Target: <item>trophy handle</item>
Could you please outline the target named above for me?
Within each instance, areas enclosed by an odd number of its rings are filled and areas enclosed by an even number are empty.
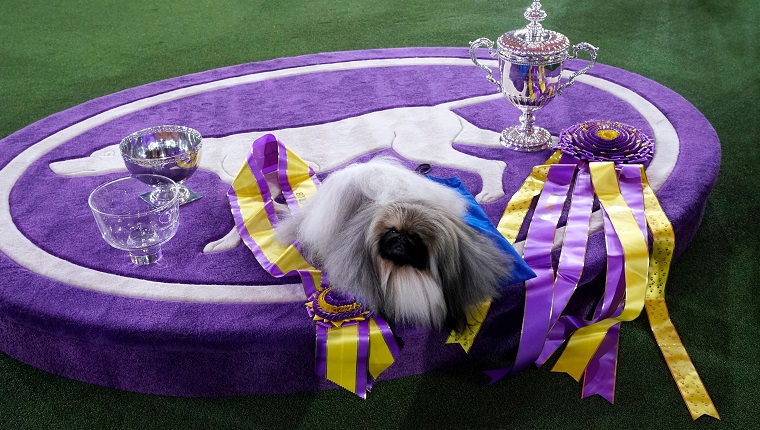
[[[502,86],[500,82],[493,78],[493,72],[490,68],[479,62],[476,56],[475,49],[479,47],[483,46],[487,47],[489,51],[489,55],[494,56],[493,47],[493,42],[487,38],[480,38],[470,43],[470,55],[471,59],[475,65],[487,72],[486,79],[497,86],[500,92],[502,92]]]
[[[563,90],[573,85],[575,78],[585,73],[593,67],[596,61],[598,48],[588,43],[584,42],[573,46],[573,54],[567,59],[573,59],[578,57],[578,51],[586,51],[591,58],[589,64],[585,67],[575,72],[569,77],[568,82],[560,86],[557,90],[557,95],[561,94]]]

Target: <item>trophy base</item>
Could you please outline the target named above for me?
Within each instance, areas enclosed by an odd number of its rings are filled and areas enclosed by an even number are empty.
[[[177,184],[179,189],[179,206],[192,202],[201,198],[202,196],[196,192],[182,184]],[[156,207],[154,193],[157,191],[150,191],[139,195],[143,200],[155,207]]]
[[[550,148],[551,139],[551,135],[546,129],[538,127],[533,127],[531,133],[525,133],[520,131],[520,126],[515,126],[505,129],[501,134],[500,141],[502,145],[510,149],[521,152],[535,152]]]

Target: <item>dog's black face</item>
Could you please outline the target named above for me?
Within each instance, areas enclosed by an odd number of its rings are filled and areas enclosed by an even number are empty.
[[[428,250],[419,235],[412,232],[399,231],[395,228],[389,228],[381,237],[379,243],[379,253],[381,257],[394,263],[400,266],[409,265],[419,270],[426,270],[429,266],[429,257]]]

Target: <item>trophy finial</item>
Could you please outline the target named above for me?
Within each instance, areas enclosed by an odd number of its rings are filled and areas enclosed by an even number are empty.
[[[533,1],[531,7],[527,9],[524,15],[530,22],[527,26],[527,33],[526,41],[532,42],[541,40],[544,32],[543,28],[540,22],[546,18],[547,14],[544,10],[541,9],[541,1]]]

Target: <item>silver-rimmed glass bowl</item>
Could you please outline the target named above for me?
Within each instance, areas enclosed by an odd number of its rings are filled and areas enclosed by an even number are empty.
[[[199,132],[189,127],[173,125],[162,125],[144,129],[133,133],[122,139],[119,146],[122,157],[128,170],[133,174],[153,174],[167,177],[178,183],[180,192],[180,205],[196,200],[202,196],[186,187],[183,183],[197,170],[200,157],[202,137]]]

